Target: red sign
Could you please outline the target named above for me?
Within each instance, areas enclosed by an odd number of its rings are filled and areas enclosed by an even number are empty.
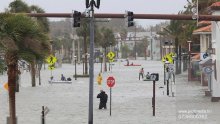
[[[111,76],[107,78],[107,84],[110,88],[114,86],[115,85],[115,81],[114,77]]]

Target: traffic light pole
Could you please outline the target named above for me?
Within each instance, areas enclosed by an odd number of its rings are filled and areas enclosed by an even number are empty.
[[[90,4],[91,10],[90,8],[91,13],[90,24],[90,52],[89,67],[90,82],[89,83],[89,111],[88,120],[88,124],[93,124],[93,100],[94,88],[93,90],[94,84],[94,62],[93,64],[94,60],[93,62],[94,58],[94,5],[96,8],[95,1],[93,0],[91,0],[89,4]]]
[[[94,69],[93,58],[94,54],[93,56],[94,52],[93,54],[94,46],[94,10],[92,6],[91,8],[92,14],[90,20],[90,53],[89,66],[90,64],[89,69],[90,80],[89,87],[89,121],[88,119],[89,123],[89,124],[93,124],[93,91],[94,93],[93,89],[94,81],[93,82],[94,78]]]

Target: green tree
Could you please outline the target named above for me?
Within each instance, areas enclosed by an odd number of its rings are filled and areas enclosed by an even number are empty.
[[[2,74],[5,70],[5,66],[4,59],[3,61],[0,57],[0,74]]]
[[[131,52],[127,45],[126,44],[122,46],[121,45],[122,58],[128,58],[130,52]]]
[[[89,19],[83,18],[85,19],[81,19],[81,26],[80,27],[76,29],[77,35],[83,37],[83,40],[84,52],[83,52],[85,56],[85,74],[88,74],[88,70],[87,55],[88,57],[87,53],[88,53],[87,49],[87,45],[89,34]]]
[[[104,62],[105,68],[104,66],[104,71],[107,71],[107,66],[106,61],[107,63],[107,58],[106,56],[108,52],[107,49],[108,47],[112,48],[111,47],[115,46],[116,42],[113,31],[111,29],[107,28],[105,28],[103,27],[100,32],[102,32],[101,35],[100,40],[101,38],[101,42],[99,44],[104,50]],[[110,49],[109,51],[111,51]]]
[[[29,7],[26,3],[21,0],[16,0],[14,1],[9,4],[9,8],[10,10],[9,11],[13,13],[23,13],[30,12],[30,8]]]
[[[32,12],[41,13],[45,13],[45,11],[41,8],[37,6],[33,5],[29,7],[26,3],[21,0],[16,0],[12,2],[9,5],[9,11],[15,13],[27,13]],[[32,87],[35,87],[36,85],[35,77],[36,73],[36,65],[38,60],[38,66],[40,67],[42,63],[42,62],[39,61],[43,61],[44,58],[39,57],[35,57],[37,56],[33,54],[28,54],[30,55],[26,55],[29,57],[24,57],[26,61],[30,64],[31,73]],[[38,22],[38,24],[41,29],[42,27],[42,30],[46,33],[50,32],[49,31],[49,23],[47,19],[48,18],[33,18],[36,19]],[[39,72],[40,75],[40,70],[38,70]],[[40,69],[39,67],[38,69]]]
[[[43,29],[44,32],[48,33],[49,31],[49,22],[47,18],[45,17],[40,17],[36,18],[39,24]],[[41,13],[45,13],[44,9],[40,8],[41,7],[34,5],[32,5],[29,7],[31,12]]]
[[[137,46],[135,46],[139,49],[136,49],[137,51],[135,52],[137,52],[139,56],[144,57],[145,57],[145,61],[147,56],[146,55],[146,50],[149,44],[149,42],[146,36],[145,38],[144,38],[141,40],[143,41],[137,42]],[[134,47],[134,50],[132,51],[135,51],[135,49]]]
[[[22,14],[13,15],[11,14],[1,14],[0,17],[1,22],[0,23],[0,46],[3,46],[5,55],[4,56],[8,70],[7,71],[8,76],[9,94],[9,108],[11,124],[15,124],[16,111],[15,102],[15,94],[16,80],[16,76],[18,72],[17,68],[18,64],[18,60],[22,59],[26,60],[26,58],[33,54],[34,54],[36,58],[44,57],[49,51],[49,44],[45,41],[49,38],[45,35],[40,27],[37,22],[32,20],[31,18],[26,16]]]
[[[88,54],[88,49],[87,51],[90,35],[90,27],[89,23],[90,25],[90,20],[86,18],[82,18],[84,19],[81,19],[81,25],[80,27],[76,29],[76,33],[78,36],[83,38],[83,43],[84,49],[83,47],[84,51],[83,52],[85,56],[85,74],[88,74],[88,58],[87,60]],[[100,40],[101,42],[100,37],[100,33],[98,28],[96,24],[95,23],[94,31],[95,35],[94,39],[95,38],[94,40],[95,44],[99,44]]]

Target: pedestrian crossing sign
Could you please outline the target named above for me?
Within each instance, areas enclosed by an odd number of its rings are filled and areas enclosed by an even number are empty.
[[[173,53],[168,53],[170,54],[166,54],[162,59],[162,62],[166,63],[164,62],[168,61],[169,63],[173,63],[174,59],[173,61],[173,56],[175,56],[175,54]]]
[[[107,55],[108,59],[110,60],[114,58],[115,56],[114,52],[109,52]]]
[[[46,62],[49,64],[54,64],[57,60],[57,58],[52,55],[50,55],[50,56],[46,58]]]

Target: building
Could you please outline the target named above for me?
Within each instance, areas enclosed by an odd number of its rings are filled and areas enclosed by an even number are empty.
[[[205,67],[207,64],[211,64],[211,57],[207,57],[211,55],[208,52],[208,48],[209,50],[212,46],[211,39],[211,21],[202,21],[198,23],[199,28],[193,31],[194,36],[195,35],[199,35],[200,39],[200,53],[198,54],[199,56],[199,60],[202,60],[199,62],[200,66],[201,69]],[[208,86],[209,77],[208,76],[204,71],[201,71],[201,85],[204,86]]]

